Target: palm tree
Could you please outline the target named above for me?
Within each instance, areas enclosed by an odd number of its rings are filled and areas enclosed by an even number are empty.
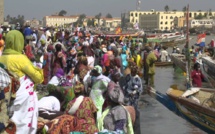
[[[188,11],[187,10],[187,7],[185,5],[182,10],[184,12]]]
[[[164,8],[165,11],[168,12],[170,10],[168,5],[167,4]]]

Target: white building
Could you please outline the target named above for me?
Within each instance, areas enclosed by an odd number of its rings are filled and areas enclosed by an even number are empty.
[[[79,17],[78,15],[72,16],[63,16],[53,15],[51,16],[45,16],[43,19],[43,26],[49,26],[47,27],[54,26],[60,26],[66,24],[73,23],[77,21]]]
[[[197,27],[202,27],[203,26],[207,28],[212,28],[214,24],[214,20],[212,19],[208,19],[198,20],[194,19],[190,21],[190,28]]]

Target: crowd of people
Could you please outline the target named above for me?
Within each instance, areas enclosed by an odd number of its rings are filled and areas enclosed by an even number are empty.
[[[40,29],[36,30],[27,26],[22,31],[18,30],[12,30],[7,32],[4,36],[0,35],[0,61],[1,65],[0,72],[0,83],[1,91],[0,99],[1,103],[0,108],[5,112],[0,112],[0,131],[8,133],[15,132],[19,134],[28,133],[37,133],[66,134],[72,132],[81,132],[89,134],[100,133],[140,133],[140,116],[138,102],[143,90],[143,85],[154,86],[155,66],[155,62],[159,59],[162,61],[167,61],[167,48],[159,48],[159,46],[152,47],[145,42],[138,39],[134,40],[129,37],[108,37],[104,35],[93,35],[91,32],[84,29],[78,29],[72,32],[62,29]],[[37,91],[41,84],[46,86],[45,90],[49,93],[44,96],[39,96]],[[156,54],[159,50],[160,54]]]

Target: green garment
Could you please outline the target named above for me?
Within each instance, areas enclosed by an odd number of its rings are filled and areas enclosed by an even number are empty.
[[[13,31],[8,32],[6,36],[5,42],[6,46],[5,44],[5,49],[3,53],[3,55],[8,55],[12,54],[13,55],[17,55],[22,54],[22,52],[24,48],[24,38],[21,32],[17,30],[11,30]]]
[[[155,64],[154,63],[157,59],[157,58],[154,53],[155,52],[150,52],[147,57],[146,60],[146,61],[148,68],[148,74],[155,74]]]

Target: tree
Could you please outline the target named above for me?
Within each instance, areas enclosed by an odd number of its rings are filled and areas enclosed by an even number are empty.
[[[61,10],[58,14],[60,16],[64,16],[68,13],[64,10]]]
[[[182,10],[184,12],[188,11],[187,10],[187,7],[185,5]]]
[[[96,15],[95,16],[95,17],[98,21],[98,26],[100,26],[100,21],[102,14],[100,13]]]
[[[212,16],[212,9],[209,9],[209,16]]]
[[[195,19],[203,19],[205,17],[201,14],[203,13],[198,13],[200,14],[196,16]]]
[[[113,18],[111,14],[109,12],[106,16],[106,18]]]
[[[165,11],[168,12],[170,10],[168,5],[167,4],[164,8]]]
[[[94,28],[94,19],[88,19],[87,22],[87,26],[93,26]]]
[[[81,25],[82,27],[85,17],[86,19],[86,15],[85,14],[81,14],[76,22],[77,25]]]

